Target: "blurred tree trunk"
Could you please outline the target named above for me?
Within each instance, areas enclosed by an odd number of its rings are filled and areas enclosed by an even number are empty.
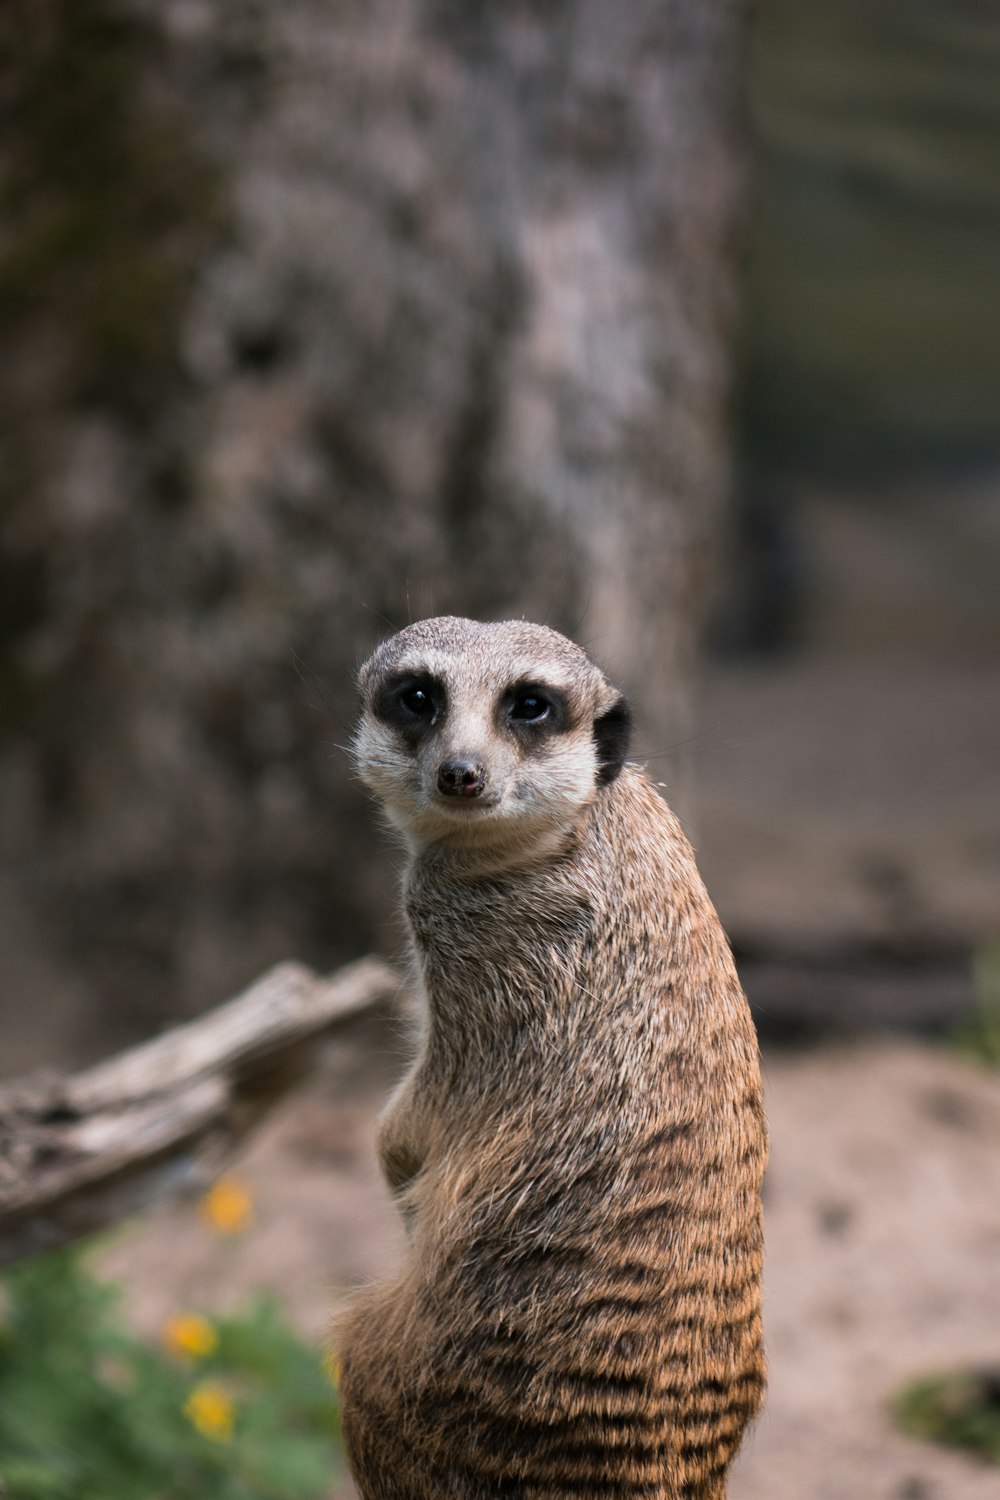
[[[17,580],[15,609],[0,641],[4,861],[0,905],[10,995],[44,995],[54,1017],[76,1017],[64,1048],[77,1053],[103,1005],[125,1008],[124,1036],[191,1010],[289,952],[319,966],[400,936],[391,919],[396,880],[343,754],[351,716],[350,673],[380,634],[427,613],[528,614],[578,637],[632,693],[641,711],[638,750],[676,791],[691,673],[726,491],[725,404],[739,186],[741,5],[734,0],[371,1],[363,4],[162,1],[48,0],[28,50],[7,49],[3,97],[14,104],[17,146],[7,145],[8,231],[0,256],[5,540],[0,579]],[[82,231],[34,260],[23,249],[54,202]],[[63,156],[52,149],[53,116],[39,113],[39,96],[62,99]],[[94,193],[107,183],[106,222],[94,223]]]

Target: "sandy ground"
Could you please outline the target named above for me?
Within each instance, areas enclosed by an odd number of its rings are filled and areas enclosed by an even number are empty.
[[[773,1145],[766,1190],[766,1314],[771,1363],[769,1404],[731,1485],[734,1500],[998,1500],[1000,1474],[966,1458],[906,1439],[894,1431],[885,1407],[894,1391],[917,1375],[963,1365],[1000,1364],[1000,1077],[936,1050],[898,1043],[873,1048],[766,1060],[766,1084]]]
[[[967,1364],[1000,1363],[1000,1077],[941,1049],[898,1041],[847,1050],[769,1054],[764,1065],[773,1148],[767,1183],[767,1325],[772,1375],[768,1406],[732,1478],[731,1500],[998,1500],[1000,1473],[966,1457],[912,1441],[895,1432],[886,1405],[899,1385],[922,1373]],[[204,1227],[194,1206],[162,1212],[120,1238],[103,1254],[103,1268],[126,1281],[135,1318],[150,1332],[179,1307],[230,1308],[261,1286],[275,1290],[305,1334],[322,1339],[335,1301],[348,1287],[389,1270],[400,1252],[400,1233],[374,1164],[371,1123],[400,1060],[399,1039],[382,1030],[331,1056],[322,1076],[261,1133],[239,1169],[255,1196],[255,1225],[239,1239],[219,1240]]]

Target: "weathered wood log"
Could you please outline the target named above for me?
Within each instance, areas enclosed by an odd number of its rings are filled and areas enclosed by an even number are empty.
[[[311,1068],[322,1037],[390,1005],[400,990],[400,978],[381,962],[368,957],[323,978],[298,964],[286,963],[268,972],[244,993],[199,1018],[74,1075],[41,1074],[0,1087],[0,1265],[50,1249],[114,1223],[150,1202],[202,1187],[239,1145],[252,1125]]]

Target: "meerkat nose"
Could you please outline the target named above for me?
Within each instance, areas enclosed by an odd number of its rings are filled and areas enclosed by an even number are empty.
[[[450,796],[475,797],[482,793],[486,780],[486,772],[482,764],[467,757],[454,757],[443,762],[438,770],[437,783],[440,793]]]

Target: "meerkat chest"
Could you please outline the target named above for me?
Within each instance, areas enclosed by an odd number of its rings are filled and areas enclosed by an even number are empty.
[[[440,985],[456,978],[484,983],[490,978],[522,974],[543,985],[588,947],[599,920],[590,891],[571,879],[536,881],[529,878],[486,881],[441,880],[417,870],[407,885],[406,909],[418,955]]]

